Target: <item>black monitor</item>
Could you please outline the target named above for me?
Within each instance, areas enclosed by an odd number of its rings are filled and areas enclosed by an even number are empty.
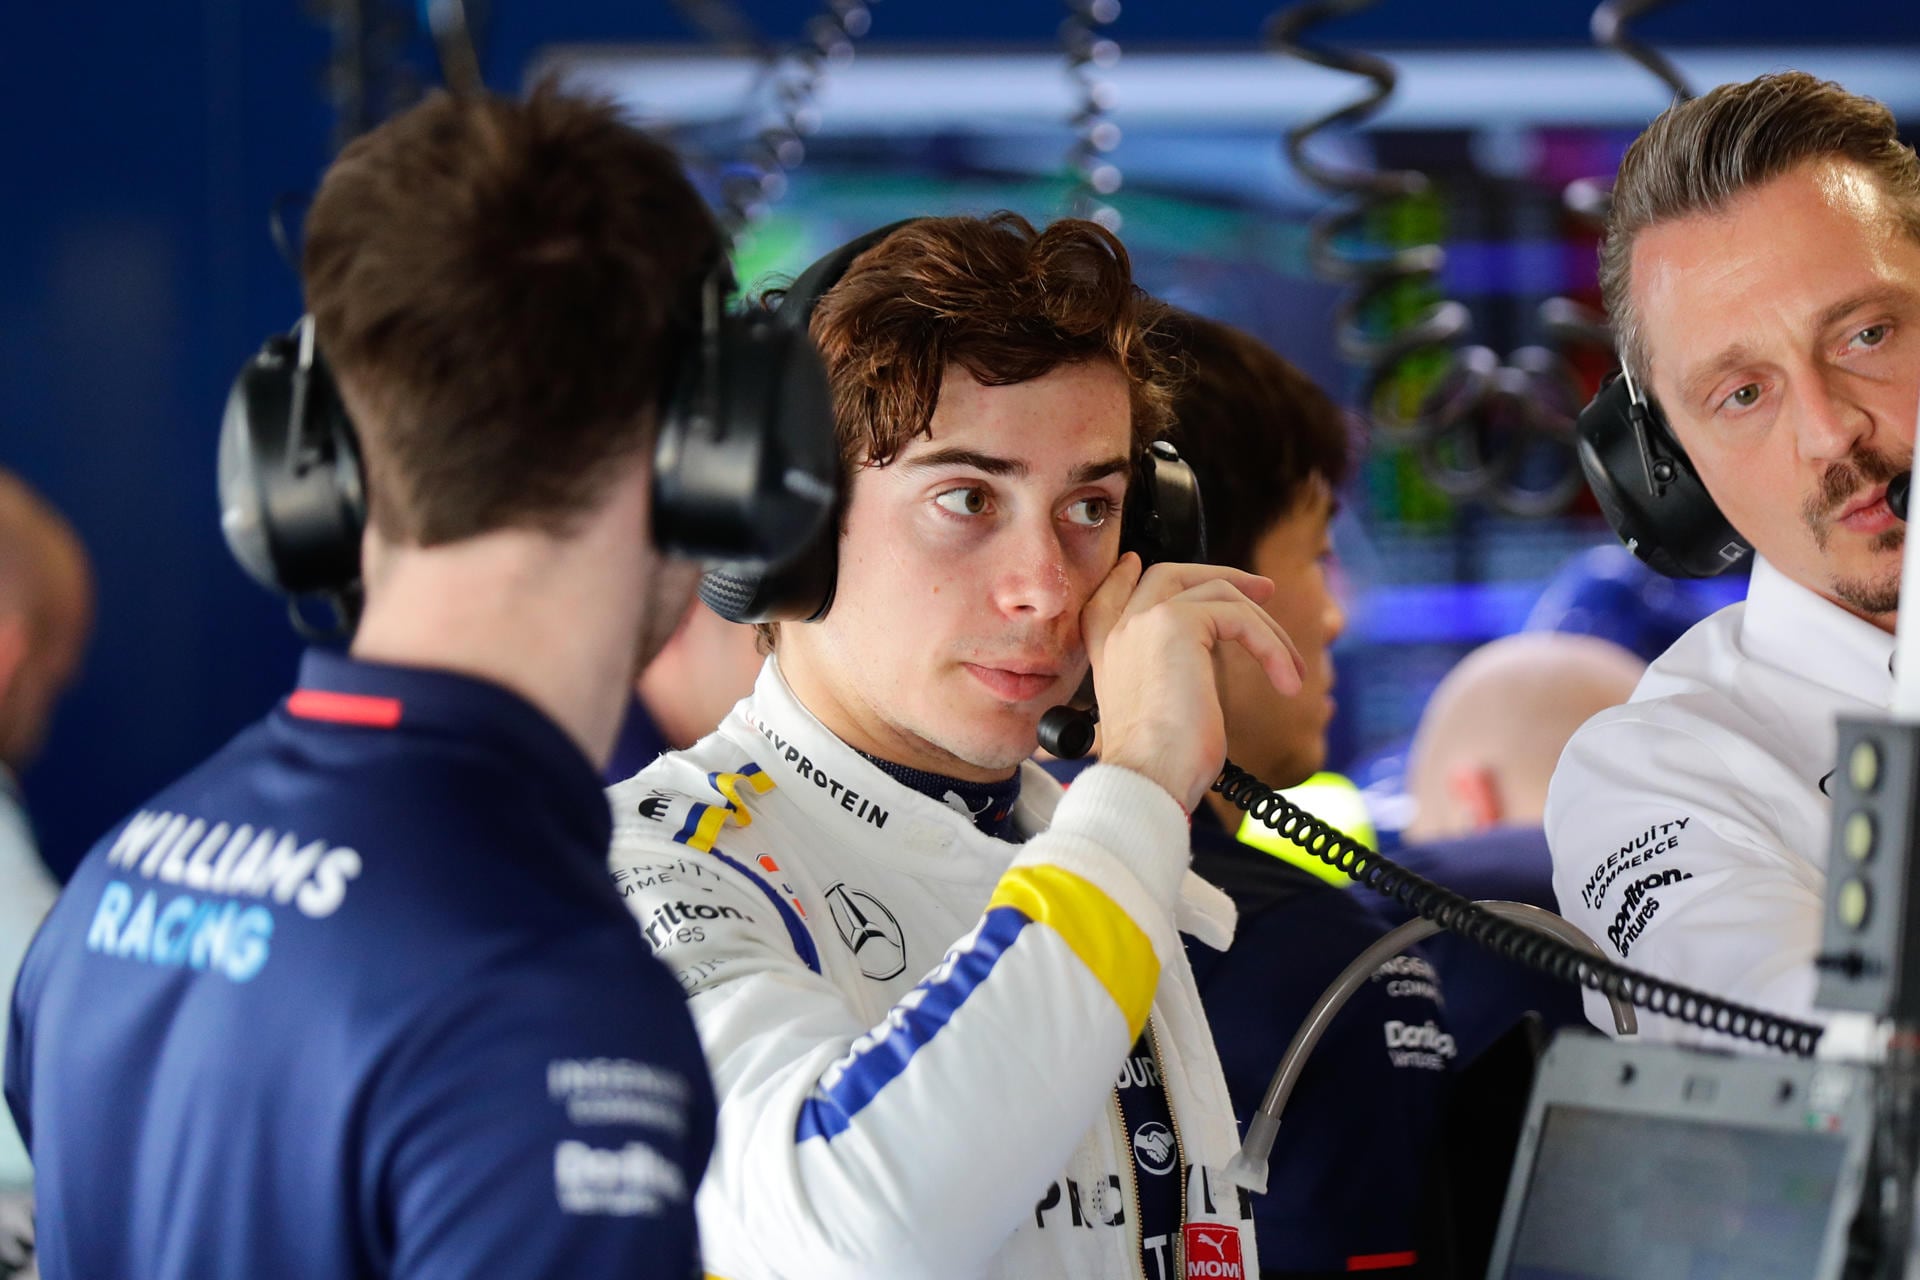
[[[1542,1061],[1514,1162],[1488,1280],[1722,1280],[1830,1280],[1841,1275],[1852,1218],[1866,1177],[1872,1106],[1870,1075],[1859,1065],[1719,1054],[1570,1033],[1559,1036]]]

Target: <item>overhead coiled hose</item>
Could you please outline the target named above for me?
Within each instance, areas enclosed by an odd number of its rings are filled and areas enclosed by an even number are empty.
[[[1616,341],[1606,316],[1594,307],[1562,295],[1543,302],[1537,313],[1537,323],[1547,336],[1547,345],[1516,350],[1510,364],[1529,374],[1528,398],[1542,430],[1558,438],[1571,438],[1580,409],[1588,397],[1588,388],[1569,353],[1580,349],[1614,351]],[[1628,25],[1632,20],[1666,4],[1670,0],[1604,0],[1591,15],[1590,30],[1595,42],[1617,52],[1648,70],[1683,102],[1694,95],[1676,68],[1657,51],[1631,37]],[[1610,199],[1610,184],[1603,178],[1577,178],[1563,189],[1562,205],[1587,231],[1604,231]],[[1575,471],[1565,478],[1571,482],[1569,497],[1585,484]],[[1540,507],[1552,507],[1557,494],[1542,493]]]
[[[761,83],[771,94],[772,118],[749,139],[737,157],[723,168],[720,180],[720,222],[729,235],[737,234],[786,194],[789,173],[800,166],[806,155],[805,138],[818,128],[817,95],[829,70],[846,66],[853,59],[855,42],[871,28],[871,12],[865,0],[831,0],[806,24],[803,40],[777,52],[766,49],[753,38],[751,24],[720,0],[681,0],[681,11],[715,38],[735,47],[759,47],[766,69]]]
[[[1364,321],[1410,287],[1430,284],[1444,265],[1444,252],[1438,245],[1425,244],[1382,252],[1355,253],[1346,244],[1362,238],[1386,205],[1428,191],[1428,178],[1416,171],[1353,170],[1325,165],[1308,152],[1312,137],[1337,125],[1360,125],[1375,116],[1396,88],[1398,74],[1391,63],[1370,54],[1306,43],[1303,33],[1322,22],[1371,7],[1377,0],[1308,0],[1275,13],[1267,23],[1263,40],[1271,51],[1363,78],[1369,85],[1363,96],[1286,131],[1283,147],[1292,166],[1317,187],[1343,198],[1312,222],[1309,233],[1309,263],[1322,279],[1355,286],[1335,310],[1336,340],[1342,357],[1366,371],[1361,400],[1378,429],[1404,442],[1419,434],[1419,417],[1399,411],[1387,387],[1403,361],[1417,352],[1448,349],[1472,322],[1466,307],[1455,301],[1430,303],[1415,319],[1380,338]]]
[[[717,48],[732,55],[753,57],[768,65],[773,63],[778,53],[765,40],[754,23],[729,0],[673,0],[674,7],[683,19]]]
[[[1647,69],[1681,102],[1692,98],[1692,90],[1677,70],[1660,52],[1631,37],[1629,22],[1667,4],[1670,0],[1605,0],[1595,9],[1589,24],[1594,41]],[[1565,349],[1582,347],[1614,350],[1615,338],[1606,316],[1598,310],[1571,298],[1555,297],[1542,304],[1538,318],[1560,358],[1561,373],[1572,376],[1572,363],[1564,357]],[[1605,178],[1589,177],[1568,184],[1562,194],[1562,205],[1587,231],[1604,232],[1610,205],[1610,184]],[[1576,391],[1584,391],[1575,377]]]
[[[1494,951],[1561,980],[1617,998],[1645,1010],[1699,1027],[1802,1056],[1813,1056],[1822,1028],[1767,1013],[1594,957],[1548,935],[1492,915],[1472,901],[1410,871],[1344,835],[1229,761],[1212,788],[1249,815],[1316,857],[1417,914]]]
[[[1395,89],[1398,75],[1391,62],[1359,51],[1331,48],[1304,40],[1305,31],[1325,21],[1370,7],[1377,0],[1309,0],[1276,13],[1267,24],[1264,42],[1275,52],[1363,78],[1369,85],[1362,97],[1286,132],[1285,149],[1291,164],[1311,183],[1344,198],[1311,223],[1308,256],[1317,276],[1355,288],[1335,309],[1336,342],[1343,359],[1363,369],[1361,404],[1382,440],[1412,449],[1423,473],[1438,490],[1456,499],[1479,499],[1511,515],[1544,516],[1564,510],[1584,484],[1573,450],[1575,416],[1580,406],[1579,385],[1556,354],[1542,347],[1524,347],[1505,362],[1490,347],[1457,345],[1472,325],[1468,308],[1453,299],[1428,302],[1415,317],[1380,336],[1369,321],[1414,290],[1431,293],[1446,256],[1438,243],[1371,252],[1352,250],[1394,203],[1429,191],[1429,180],[1416,170],[1362,171],[1327,167],[1308,152],[1311,137],[1336,125],[1360,125],[1378,113]],[[1546,484],[1520,483],[1520,475],[1543,441],[1565,455]],[[1408,386],[1425,382],[1425,388],[1410,409]],[[1419,366],[1440,364],[1429,378]]]
[[[1120,0],[1066,0],[1068,15],[1058,28],[1068,74],[1074,85],[1076,101],[1069,123],[1075,136],[1065,158],[1073,186],[1066,204],[1069,215],[1094,221],[1116,233],[1121,227],[1121,215],[1107,199],[1121,188],[1122,172],[1109,156],[1120,140],[1120,130],[1108,116],[1114,99],[1110,83],[1099,75],[1119,63],[1120,45],[1102,30],[1120,15]]]
[[[1689,85],[1670,61],[1655,49],[1633,38],[1629,30],[1629,23],[1646,14],[1667,6],[1672,0],[1604,0],[1593,12],[1590,22],[1590,32],[1595,43],[1618,52],[1646,69],[1671,90],[1677,101],[1689,101],[1694,95]]]
[[[1541,304],[1538,315],[1541,325],[1557,348],[1581,346],[1614,349],[1614,337],[1607,318],[1602,312],[1573,298],[1561,296],[1549,299]],[[1595,233],[1604,230],[1610,199],[1610,186],[1602,179],[1589,177],[1574,180],[1563,189],[1561,200],[1563,206],[1584,229]]]

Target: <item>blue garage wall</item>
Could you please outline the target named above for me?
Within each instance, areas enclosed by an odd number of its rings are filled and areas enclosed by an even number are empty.
[[[213,448],[226,387],[241,359],[298,312],[297,286],[265,236],[266,212],[279,192],[307,190],[326,160],[331,115],[318,90],[329,39],[294,0],[202,0],[198,5],[5,5],[0,19],[0,319],[0,461],[22,473],[73,517],[95,558],[101,591],[100,623],[83,679],[65,704],[44,757],[25,781],[49,860],[63,871],[109,822],[251,719],[287,686],[298,649],[277,604],[242,577],[220,545],[214,509]],[[1807,7],[1792,0],[1696,0],[1645,24],[1649,35],[1673,42],[1777,44],[1920,43],[1920,13]],[[1376,44],[1574,44],[1584,41],[1586,5],[1510,0],[1464,5],[1390,0],[1331,29],[1338,41]],[[659,42],[689,38],[671,5],[579,0],[496,0],[488,77],[511,86],[538,46],[553,41]],[[1050,43],[1061,11],[1042,0],[883,0],[875,5],[875,38],[921,44]],[[1232,0],[1206,5],[1130,0],[1114,32],[1124,42],[1249,46],[1270,6]],[[743,4],[776,38],[797,31],[813,4]]]
[[[224,555],[214,518],[212,448],[227,379],[259,336],[297,311],[296,288],[260,230],[275,191],[308,184],[322,157],[328,112],[308,86],[327,49],[324,34],[298,18],[237,0],[80,10],[67,6],[8,6],[1,30],[0,112],[7,119],[0,216],[0,455],[71,516],[94,556],[101,600],[94,650],[26,787],[49,859],[62,871],[113,816],[230,733],[285,681],[294,648],[272,602],[245,582]]]

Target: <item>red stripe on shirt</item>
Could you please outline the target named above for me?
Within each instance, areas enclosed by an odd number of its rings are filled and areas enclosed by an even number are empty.
[[[287,699],[287,710],[296,717],[329,722],[383,728],[393,728],[401,721],[402,703],[398,699],[307,689],[294,691]]]
[[[1414,1250],[1400,1252],[1350,1256],[1346,1263],[1346,1271],[1351,1272],[1384,1270],[1411,1267],[1417,1263],[1417,1254]]]

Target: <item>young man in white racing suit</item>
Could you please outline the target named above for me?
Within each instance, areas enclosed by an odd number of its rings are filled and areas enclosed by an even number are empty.
[[[1614,191],[1601,275],[1626,366],[1657,405],[1715,504],[1757,553],[1748,598],[1695,626],[1650,667],[1630,702],[1589,720],[1563,753],[1545,814],[1560,910],[1618,959],[1659,976],[1792,1017],[1811,1018],[1826,869],[1836,716],[1884,714],[1892,692],[1891,660],[1905,528],[1886,505],[1887,481],[1910,467],[1920,375],[1920,167],[1885,107],[1799,73],[1724,86],[1668,110],[1626,153]],[[1642,1014],[1642,1035],[1687,1042],[1707,1037],[1673,1020]],[[1589,1017],[1611,1026],[1590,994]]]
[[[1154,307],[1132,284],[1125,249],[1102,227],[1068,219],[1038,233],[1021,218],[916,220],[861,253],[812,311],[810,329],[826,357],[851,484],[830,606],[817,622],[781,624],[755,691],[703,742],[614,787],[614,877],[655,950],[686,989],[721,1101],[716,1153],[697,1200],[708,1272],[732,1280],[784,1277],[1250,1277],[1258,1274],[1246,1197],[1222,1175],[1238,1144],[1230,1103],[1180,942],[1183,929],[1223,946],[1232,929],[1232,905],[1188,872],[1188,817],[1219,771],[1225,740],[1213,666],[1218,649],[1243,646],[1284,692],[1300,688],[1299,662],[1283,632],[1259,606],[1272,584],[1240,571],[1119,556],[1119,518],[1137,450],[1165,420],[1169,379],[1148,339]],[[1039,717],[1074,693],[1090,657],[1102,704],[1105,759],[1065,793],[1031,763]]]

